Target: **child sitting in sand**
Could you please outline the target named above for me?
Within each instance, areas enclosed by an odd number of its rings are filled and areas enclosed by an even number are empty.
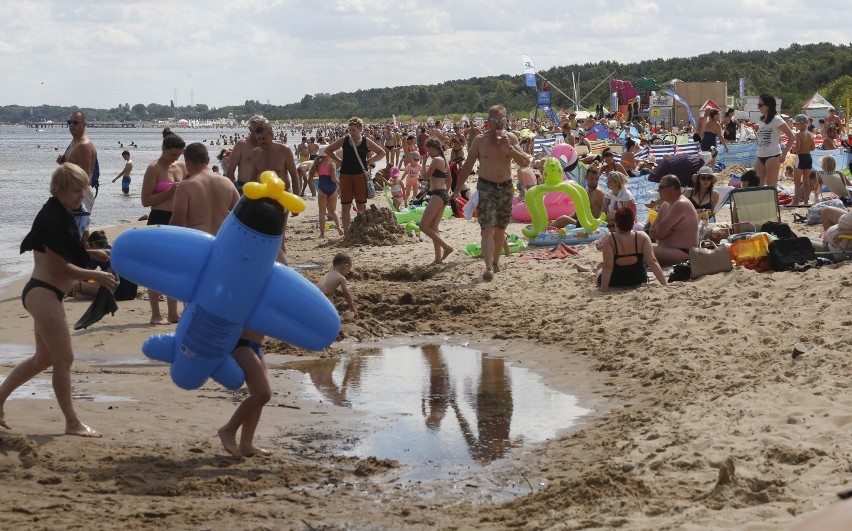
[[[345,276],[351,271],[352,265],[351,257],[344,253],[338,253],[333,259],[333,268],[327,273],[322,278],[316,285],[328,298],[334,304],[334,295],[339,287],[349,307],[357,318],[357,311],[355,307],[353,299],[348,289],[347,282]]]

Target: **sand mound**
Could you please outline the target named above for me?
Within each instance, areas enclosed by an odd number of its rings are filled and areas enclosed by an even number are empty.
[[[398,223],[392,211],[385,207],[379,209],[374,205],[370,205],[370,208],[357,214],[353,221],[347,234],[340,242],[340,246],[359,246],[363,245],[376,246],[389,246],[403,244],[409,241],[406,236],[403,226]]]

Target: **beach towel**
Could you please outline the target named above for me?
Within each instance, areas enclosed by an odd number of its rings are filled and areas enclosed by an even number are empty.
[[[73,329],[78,330],[82,328],[86,328],[102,319],[108,313],[114,315],[118,308],[113,292],[104,286],[100,286],[94,299],[87,310],[75,324]]]
[[[564,243],[560,243],[559,245],[550,249],[539,249],[523,253],[518,257],[522,260],[544,260],[555,259],[576,258],[579,254],[578,250]]]

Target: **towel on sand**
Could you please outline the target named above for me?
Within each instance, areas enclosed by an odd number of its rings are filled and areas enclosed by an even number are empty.
[[[96,296],[87,310],[75,324],[73,329],[78,330],[82,328],[86,328],[102,319],[108,313],[113,314],[119,309],[112,291],[103,286],[100,286]]]
[[[551,249],[539,249],[526,252],[520,255],[518,259],[525,260],[542,260],[555,259],[576,258],[580,253],[574,248],[564,243],[562,243]]]

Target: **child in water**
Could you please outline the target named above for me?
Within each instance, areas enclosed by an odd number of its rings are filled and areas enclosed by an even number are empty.
[[[352,297],[348,289],[347,282],[345,276],[351,271],[352,265],[351,257],[344,253],[338,253],[333,259],[333,266],[331,270],[323,276],[321,280],[317,283],[317,287],[324,293],[333,304],[334,302],[334,296],[337,291],[338,287],[340,287],[341,292],[353,314],[357,317],[357,311]]]
[[[112,181],[114,184],[120,177],[122,180],[122,191],[125,195],[129,195],[131,180],[131,174],[133,167],[133,163],[130,156],[130,151],[124,150],[121,155],[125,161],[125,165],[122,170]]]

